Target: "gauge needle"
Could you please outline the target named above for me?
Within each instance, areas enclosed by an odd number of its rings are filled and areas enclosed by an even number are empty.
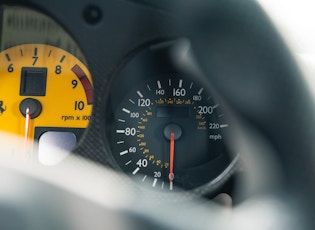
[[[174,132],[171,132],[170,137],[170,171],[169,175],[170,185],[170,190],[173,190],[173,184],[174,174],[173,170],[174,160],[174,141],[175,137]]]
[[[26,117],[25,122],[25,133],[24,140],[25,146],[25,150],[28,150],[29,141],[29,137],[30,123],[30,108],[28,107],[26,108],[25,119]]]

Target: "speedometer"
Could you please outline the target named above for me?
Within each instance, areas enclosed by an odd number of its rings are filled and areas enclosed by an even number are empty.
[[[172,191],[177,187],[191,190],[211,182],[220,175],[230,164],[232,159],[225,141],[225,136],[229,129],[230,125],[221,105],[216,100],[206,87],[201,84],[199,80],[188,75],[181,73],[170,64],[166,66],[164,60],[161,69],[159,64],[161,58],[168,59],[160,55],[168,49],[168,43],[165,47],[151,48],[131,61],[114,81],[107,105],[107,135],[109,144],[114,160],[122,171],[139,183],[160,191]]]
[[[193,188],[201,185],[211,178],[212,172],[220,160],[222,152],[226,152],[225,145],[222,144],[223,138],[222,132],[229,127],[224,118],[224,113],[220,112],[219,107],[208,93],[200,86],[194,82],[178,77],[168,77],[146,82],[133,90],[124,99],[115,112],[115,121],[113,127],[113,148],[114,156],[120,167],[129,174],[134,176],[138,174],[142,175],[141,181],[151,180],[152,187],[172,190],[174,185],[186,188]]]

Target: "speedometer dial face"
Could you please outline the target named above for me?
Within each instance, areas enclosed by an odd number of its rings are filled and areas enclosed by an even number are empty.
[[[76,140],[87,126],[91,115],[93,99],[93,90],[91,76],[84,64],[71,54],[59,48],[53,46],[41,44],[27,44],[10,48],[1,52],[0,57],[0,122],[1,130],[24,136],[26,141],[31,143],[35,139],[46,142],[67,142],[67,148],[75,146]]]
[[[227,137],[232,126],[229,121],[228,116],[224,111],[224,106],[219,103],[216,96],[211,93],[208,83],[193,75],[188,73],[179,62],[183,56],[188,54],[189,47],[182,45],[181,40],[153,45],[132,58],[116,75],[112,82],[106,103],[105,122],[107,142],[114,160],[113,166],[119,168],[138,184],[156,191],[173,191],[178,189],[191,190],[195,189],[197,193],[209,194],[224,183],[231,173],[237,160],[232,152],[232,148],[228,145]],[[179,51],[179,56],[173,53]],[[182,54],[181,47],[185,47]],[[176,56],[181,58],[174,60]]]
[[[114,119],[112,129],[112,146],[114,158],[122,170],[139,182],[143,182],[153,188],[158,190],[171,191],[176,186],[187,189],[193,189],[210,181],[220,174],[229,161],[228,152],[223,142],[224,132],[229,129],[229,125],[226,121],[224,112],[220,111],[220,106],[204,88],[196,82],[182,76],[164,76],[148,80],[132,90],[123,99],[114,112]]]

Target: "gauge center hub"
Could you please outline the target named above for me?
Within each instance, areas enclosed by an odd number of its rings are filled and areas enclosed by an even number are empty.
[[[37,100],[33,98],[27,98],[23,100],[22,101],[19,107],[20,111],[25,118],[26,116],[26,112],[27,108],[29,109],[30,117],[33,119],[37,117],[41,114],[42,110],[42,106],[40,102]]]
[[[177,124],[173,123],[169,123],[171,124],[166,125],[164,129],[164,135],[167,140],[170,140],[171,134],[172,133],[174,133],[174,140],[178,140],[182,135],[182,131],[181,127]]]

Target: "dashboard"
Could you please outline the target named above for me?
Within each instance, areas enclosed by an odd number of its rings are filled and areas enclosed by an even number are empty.
[[[305,187],[301,181],[312,181],[313,169],[312,143],[314,118],[312,97],[301,70],[286,44],[259,4],[254,1],[162,1],[154,2],[143,0],[69,1],[0,1],[1,34],[0,41],[0,131],[15,135],[21,139],[18,144],[4,144],[11,157],[31,163],[33,169],[26,174],[41,180],[48,180],[48,186],[59,185],[67,191],[60,200],[69,198],[80,204],[82,197],[92,201],[92,205],[85,200],[81,204],[93,213],[103,212],[102,206],[106,207],[106,221],[120,217],[119,208],[123,207],[122,213],[132,212],[123,220],[136,217],[135,226],[159,228],[166,226],[176,229],[200,228],[207,229],[212,226],[224,226],[224,217],[218,214],[233,209],[242,210],[232,217],[231,230],[234,222],[241,229],[240,216],[254,219],[269,212],[275,216],[269,220],[273,226],[284,227],[300,225],[301,229],[314,225],[309,215],[314,199],[309,200],[314,188]],[[179,224],[190,208],[200,215],[192,222],[188,219]],[[99,213],[92,217],[83,218],[90,227],[102,218]],[[259,209],[256,216],[249,214],[264,200],[260,197],[268,197],[265,208]],[[212,223],[201,224],[207,213],[218,219]],[[117,200],[131,196],[133,200],[120,204]],[[84,220],[68,219],[62,221],[83,224]],[[177,213],[172,222],[164,215]],[[284,214],[289,207],[297,208],[292,213]],[[115,229],[126,229],[114,221]],[[68,195],[69,191],[77,191],[75,196]],[[52,191],[44,184],[47,195]],[[106,189],[99,187],[103,182],[107,185]],[[111,199],[115,200],[113,208],[109,204]],[[66,173],[63,177],[59,172],[60,168]],[[74,177],[85,179],[75,182]],[[241,205],[249,201],[252,206]],[[133,206],[138,200],[140,208]],[[252,202],[258,197],[258,203]],[[248,223],[248,229],[254,226]]]

